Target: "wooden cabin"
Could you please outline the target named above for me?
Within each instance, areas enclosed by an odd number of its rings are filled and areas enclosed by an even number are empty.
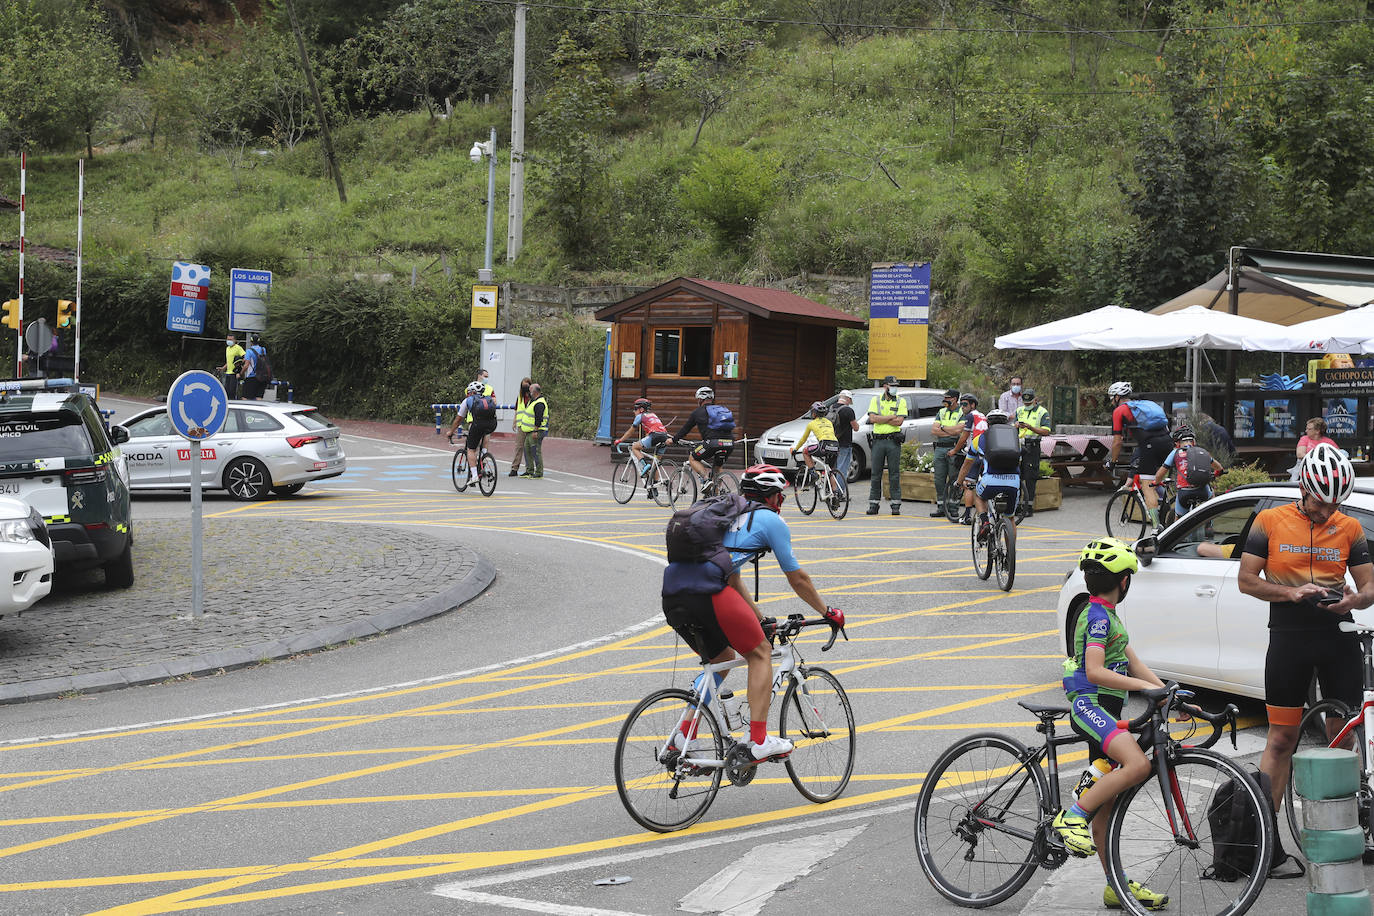
[[[647,396],[672,435],[676,433],[696,406],[695,391],[704,384],[714,388],[717,402],[732,408],[737,423],[736,435],[754,438],[772,426],[802,415],[811,403],[834,395],[837,328],[865,328],[864,320],[787,291],[679,277],[595,312],[596,319],[611,322],[612,435],[619,436],[633,420],[633,400]]]

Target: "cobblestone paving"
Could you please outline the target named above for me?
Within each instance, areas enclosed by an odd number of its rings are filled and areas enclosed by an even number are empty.
[[[135,585],[128,589],[106,589],[99,570],[60,583],[52,595],[18,617],[0,619],[0,702],[81,689],[100,689],[241,664],[341,643],[451,609],[467,597],[442,594],[455,583],[478,582],[473,595],[490,581],[491,567],[471,550],[404,530],[374,526],[330,525],[247,519],[205,519],[203,616],[191,619],[192,589],[190,529],[186,520],[150,520],[136,523],[134,549]],[[48,681],[47,691],[17,690],[15,685]]]

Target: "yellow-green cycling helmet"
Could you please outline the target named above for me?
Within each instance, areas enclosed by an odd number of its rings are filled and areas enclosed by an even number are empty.
[[[1091,562],[1099,565],[1111,573],[1134,572],[1139,570],[1137,557],[1131,545],[1119,539],[1111,537],[1093,539],[1084,547],[1079,558],[1079,568],[1083,569],[1087,563]]]

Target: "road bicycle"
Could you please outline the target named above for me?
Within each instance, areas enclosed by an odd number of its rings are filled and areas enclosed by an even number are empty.
[[[711,806],[725,777],[734,786],[749,785],[763,761],[754,761],[748,741],[750,715],[745,697],[719,688],[716,676],[747,664],[745,658],[705,665],[690,690],[670,688],[652,692],[636,705],[622,725],[615,746],[614,768],[617,791],[627,811],[638,824],[655,832],[673,832],[697,822]],[[778,714],[778,734],[793,741],[796,748],[783,761],[791,782],[805,798],[821,804],[841,795],[854,769],[855,723],[849,700],[837,677],[825,669],[804,663],[795,638],[805,627],[830,626],[831,634],[821,651],[829,651],[838,635],[845,635],[842,615],[837,621],[825,616],[809,619],[793,613],[772,630],[773,697],[786,684]],[[765,633],[769,632],[771,618],[765,620]]]
[[[1127,912],[1147,913],[1128,889],[1128,878],[1169,896],[1168,913],[1189,915],[1232,916],[1246,912],[1258,897],[1266,880],[1275,838],[1270,809],[1254,779],[1229,758],[1209,750],[1229,724],[1234,746],[1237,709],[1233,704],[1216,714],[1182,702],[1193,695],[1173,684],[1141,692],[1148,706],[1137,719],[1119,724],[1133,732],[1151,760],[1151,777],[1116,797],[1104,841],[1108,880]],[[1055,721],[1070,714],[1068,707],[1017,702],[1040,720],[1035,729],[1045,736],[1043,746],[1030,749],[1010,736],[994,733],[971,734],[946,750],[928,771],[918,797],[914,823],[918,862],[929,881],[941,895],[961,906],[980,908],[1003,902],[1019,891],[1039,868],[1056,869],[1070,856],[1050,824],[1061,807],[1057,748],[1085,740],[1076,733],[1056,735]],[[1225,805],[1228,812],[1250,813],[1258,834],[1243,846],[1225,845],[1213,834],[1211,813]],[[1210,867],[1214,854],[1225,848],[1240,874],[1236,881],[1220,881]],[[1191,716],[1190,729],[1180,737],[1171,736],[1168,712],[1177,708]],[[1198,719],[1211,724],[1212,734],[1195,747],[1181,743],[1196,734]]]
[[[955,524],[959,524],[963,506],[963,495],[965,490],[956,484],[960,469],[967,455],[966,451],[961,450],[954,456],[949,459],[951,469],[945,488],[945,497],[943,506],[947,520]]]
[[[645,451],[647,464],[642,473],[637,465],[637,460],[622,442],[616,446],[617,454],[624,455],[625,459],[614,466],[611,478],[612,495],[617,502],[623,504],[630,502],[640,481],[643,480],[648,498],[653,499],[659,506],[670,507],[677,501],[673,482],[678,470],[677,463],[662,457],[666,443]]]
[[[1016,519],[1008,510],[1008,495],[999,494],[987,500],[987,521],[981,524],[976,521],[970,530],[971,546],[975,571],[980,579],[987,580],[995,569],[999,586],[1003,591],[1010,591],[1014,582],[1016,557]],[[967,487],[972,488],[974,482],[966,482]]]
[[[719,455],[713,458],[709,474],[704,483],[700,482],[697,474],[688,462],[683,462],[673,474],[674,502],[682,502],[689,505],[699,498],[706,499],[720,495],[739,494],[739,484],[737,478],[730,472],[723,470],[725,458]]]
[[[457,492],[465,492],[470,484],[469,461],[466,446],[466,433],[461,430],[456,434],[458,449],[453,458],[451,469],[451,479]],[[477,485],[483,496],[491,496],[495,489],[498,477],[494,456],[486,449],[485,440],[479,448]],[[449,436],[450,442],[454,441],[455,436]]]
[[[842,520],[847,513],[850,501],[849,490],[839,474],[831,469],[823,458],[813,456],[814,469],[804,465],[798,470],[794,488],[794,494],[799,510],[807,516],[813,513],[819,500],[824,502],[833,518]]]
[[[1131,473],[1124,484],[1118,488],[1108,500],[1105,515],[1106,530],[1109,535],[1128,541],[1138,540],[1148,534],[1149,522],[1141,487],[1146,485],[1155,486],[1158,503],[1160,527],[1165,527],[1175,520],[1174,506],[1175,496],[1172,481],[1159,485],[1142,483],[1142,474]]]
[[[1373,859],[1374,841],[1371,836],[1371,810],[1374,806],[1374,776],[1369,763],[1374,759],[1374,746],[1370,742],[1374,732],[1374,628],[1348,621],[1339,623],[1339,629],[1359,640],[1362,649],[1363,695],[1359,712],[1353,715],[1344,702],[1333,699],[1324,699],[1313,704],[1300,721],[1297,751],[1318,747],[1327,747],[1353,749],[1360,756],[1361,780],[1358,796],[1359,822],[1365,833],[1366,863]],[[1302,799],[1295,792],[1291,772],[1285,795],[1288,822],[1294,837],[1302,837]]]

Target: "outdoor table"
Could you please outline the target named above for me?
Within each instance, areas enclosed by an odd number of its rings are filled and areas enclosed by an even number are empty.
[[[1111,437],[1087,435],[1049,435],[1041,438],[1042,457],[1049,462],[1053,476],[1061,480],[1061,487],[1076,486],[1098,487],[1109,490],[1117,488],[1117,478],[1104,467],[1110,455]]]

